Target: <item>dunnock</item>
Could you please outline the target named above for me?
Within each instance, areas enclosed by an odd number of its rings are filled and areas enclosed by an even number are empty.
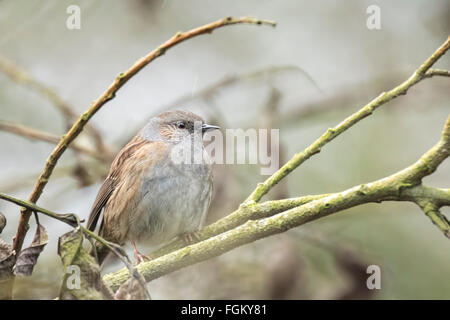
[[[120,151],[113,161],[108,175],[100,189],[89,216],[87,227],[93,232],[103,209],[103,216],[99,229],[99,235],[109,241],[122,245],[128,240],[133,244],[136,261],[140,262],[147,258],[136,249],[136,241],[151,245],[158,245],[168,241],[177,236],[181,236],[188,242],[192,242],[193,236],[203,223],[210,204],[212,189],[212,171],[210,161],[203,145],[202,136],[204,132],[220,128],[205,123],[202,118],[193,113],[184,111],[172,111],[163,113],[151,119],[143,129]],[[97,255],[100,265],[109,253],[106,248],[97,243]]]

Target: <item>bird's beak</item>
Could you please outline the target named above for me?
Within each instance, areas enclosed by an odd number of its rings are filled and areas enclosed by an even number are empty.
[[[209,131],[213,130],[220,129],[220,128],[221,127],[207,124],[202,124],[202,131],[203,133]]]

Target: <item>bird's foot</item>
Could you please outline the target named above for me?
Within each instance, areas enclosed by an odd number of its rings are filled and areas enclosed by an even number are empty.
[[[199,242],[200,240],[199,232],[197,231],[193,231],[195,232],[190,232],[182,234],[181,237],[185,243],[186,245],[190,245],[194,243]]]
[[[135,264],[137,265],[141,263],[146,261],[150,261],[151,259],[151,258],[143,254],[140,254],[142,253],[136,251],[134,254],[134,259],[135,257],[136,262]]]
[[[151,259],[151,258],[139,252],[136,246],[136,243],[134,242],[132,242],[134,251],[134,257],[136,261],[136,265],[137,265],[145,261],[150,261]]]

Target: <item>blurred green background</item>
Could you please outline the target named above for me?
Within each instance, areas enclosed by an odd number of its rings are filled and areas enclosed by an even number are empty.
[[[255,1],[207,1],[139,0],[121,1],[1,0],[0,5],[0,55],[16,64],[36,79],[52,88],[80,114],[105,90],[117,75],[178,31],[187,30],[227,16],[251,16],[278,21],[276,28],[239,25],[224,28],[176,46],[135,76],[91,121],[113,152],[117,152],[148,118],[163,110],[178,107],[198,113],[225,128],[279,128],[282,162],[307,146],[325,131],[378,95],[403,81],[443,43],[450,33],[450,1],[445,1]],[[371,298],[378,299],[450,299],[450,243],[415,205],[408,203],[385,203],[360,206],[305,225],[281,235],[265,239],[161,278],[148,285],[154,299],[212,299],[216,298],[315,299]],[[338,191],[391,174],[411,164],[437,141],[449,111],[450,86],[447,78],[432,78],[422,82],[343,134],[299,168],[269,194],[268,199]],[[58,212],[75,212],[85,219],[109,165],[68,151],[63,157],[38,204]],[[53,145],[0,131],[0,191],[27,199]],[[18,123],[58,135],[65,133],[66,123],[60,112],[43,96],[11,80],[0,71],[0,120]],[[57,238],[70,228],[61,223],[43,217],[41,221],[49,231],[50,241],[40,259],[32,277],[18,279],[15,297],[25,299],[49,299],[57,296],[61,278],[61,264],[56,252]],[[264,177],[260,175],[258,165],[215,165],[215,194],[208,221],[213,222],[235,209]],[[10,203],[0,202],[0,209],[9,221],[1,236],[9,244],[16,231],[19,209]],[[450,187],[450,164],[448,160],[424,182],[437,187]],[[381,290],[366,290],[366,267],[372,264],[380,265],[382,275]],[[66,29],[66,7],[75,3],[81,7],[81,30]],[[381,8],[381,30],[368,30],[366,8],[373,3]],[[92,141],[84,133],[75,142],[93,149]],[[450,69],[448,54],[438,62],[437,67]],[[222,86],[213,85],[224,79],[235,79]],[[205,95],[202,90],[210,87],[215,89]],[[117,269],[120,265],[113,265],[104,272]]]

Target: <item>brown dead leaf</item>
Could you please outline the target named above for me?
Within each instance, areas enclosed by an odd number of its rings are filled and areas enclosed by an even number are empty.
[[[23,249],[20,253],[17,259],[16,263],[14,267],[14,275],[30,276],[32,274],[34,267],[37,262],[39,256],[48,242],[48,235],[45,229],[42,225],[38,224],[35,235],[30,247]]]
[[[64,269],[64,275],[59,297],[61,300],[88,300],[113,299],[113,294],[103,281],[100,275],[100,267],[93,256],[91,256],[83,246],[84,237],[81,228],[76,229],[63,235],[59,238],[58,251],[62,261]]]
[[[11,279],[13,275],[13,267],[15,260],[15,254],[10,245],[6,243],[0,238],[0,300],[11,299],[12,283]]]
[[[7,221],[6,222],[6,218],[0,211],[0,234],[1,234],[3,230],[6,225]]]

